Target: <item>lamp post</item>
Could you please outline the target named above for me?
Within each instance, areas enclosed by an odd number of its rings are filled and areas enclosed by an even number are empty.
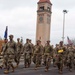
[[[67,12],[67,10],[63,10],[63,31],[62,40],[64,45],[64,38],[66,37],[64,37],[65,25],[65,15]]]

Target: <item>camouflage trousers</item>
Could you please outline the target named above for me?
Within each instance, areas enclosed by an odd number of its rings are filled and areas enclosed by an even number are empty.
[[[44,68],[49,69],[51,63],[51,59],[49,55],[44,55],[44,64],[46,67]]]
[[[5,67],[5,59],[3,54],[3,60],[1,66],[0,64],[1,69],[3,67]]]
[[[4,55],[4,63],[7,70],[11,69],[10,68],[14,69],[13,62],[12,64],[14,57],[14,55],[12,54],[8,54]]]
[[[63,69],[63,63],[59,63],[58,61],[57,66],[59,71],[62,71]]]
[[[30,67],[31,61],[31,54],[29,53],[25,53],[24,56],[24,63],[25,67]]]
[[[35,65],[35,67],[39,67],[41,65],[42,57],[40,54],[34,54],[33,59],[33,61]]]
[[[15,54],[15,59],[14,59],[17,64],[17,66],[20,62],[21,53],[19,52]]]
[[[57,57],[57,55],[53,56],[53,66],[56,67]]]
[[[75,70],[75,56],[73,62],[74,68]]]
[[[68,57],[67,60],[67,67],[70,69],[68,70],[72,69],[73,65],[73,60],[74,62],[73,57]]]
[[[60,74],[61,72],[62,74],[64,62],[63,60],[63,56],[62,55],[58,55],[56,65],[57,63],[57,66]]]

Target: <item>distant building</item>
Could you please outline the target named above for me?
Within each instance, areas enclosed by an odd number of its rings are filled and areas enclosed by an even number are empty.
[[[38,4],[37,15],[37,21],[36,34],[36,40],[40,40],[43,46],[44,44],[45,46],[46,41],[50,40],[50,36],[51,24],[51,16],[52,10],[51,12],[52,8],[52,2],[51,4],[50,0],[39,0]]]

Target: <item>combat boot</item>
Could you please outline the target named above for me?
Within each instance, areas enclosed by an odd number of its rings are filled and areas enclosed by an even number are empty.
[[[30,64],[28,64],[28,67],[30,67]]]
[[[14,69],[12,69],[11,72],[14,72]]]
[[[72,69],[69,69],[70,72],[72,72]]]
[[[14,72],[14,67],[12,63],[11,68],[12,66],[12,71],[10,72]]]
[[[2,68],[2,66],[0,66],[1,70]]]
[[[62,72],[63,71],[59,70],[59,73],[62,74]]]
[[[37,70],[37,66],[33,69]]]
[[[19,66],[17,65],[15,66],[13,67],[16,68]]]
[[[24,67],[27,68],[27,67],[26,63]]]
[[[37,70],[37,67],[34,69]]]
[[[46,67],[45,72],[48,72],[48,69]]]
[[[26,67],[27,68],[30,66],[27,64]]]
[[[9,70],[5,70],[4,73],[4,74],[8,74],[9,72]]]

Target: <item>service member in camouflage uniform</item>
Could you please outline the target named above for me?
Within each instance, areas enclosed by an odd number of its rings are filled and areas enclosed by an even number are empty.
[[[41,50],[40,49],[41,53],[39,57],[40,58],[39,63],[39,68],[41,66],[43,54],[44,49],[42,43],[41,45],[41,41],[39,41],[39,45]]]
[[[57,60],[56,61],[59,72],[60,73],[62,73],[63,69],[64,61],[63,57],[64,58],[63,54],[64,56],[64,48],[62,40],[59,45],[57,56]]]
[[[17,66],[16,66],[17,68],[20,62],[20,60],[22,49],[23,47],[21,41],[20,43],[20,38],[17,38],[16,50],[17,52],[16,53],[16,57],[15,57],[17,61],[16,60]]]
[[[57,43],[56,46],[53,50],[53,66],[56,67],[56,63],[57,57],[59,46]]]
[[[67,66],[69,69],[69,71],[72,71],[72,66],[73,68],[72,64],[73,66],[74,56],[74,50],[72,46],[70,46],[68,47],[67,56]]]
[[[0,67],[0,68],[4,67],[5,63],[5,58],[4,58],[6,45],[7,45],[8,39],[4,39],[4,43],[2,45],[1,55],[3,56],[3,61],[1,66]]]
[[[29,43],[29,39],[26,39],[26,43],[24,45],[24,49],[23,47],[24,53],[24,62],[25,68],[30,67],[31,54],[31,49],[29,48],[31,48]]]
[[[52,55],[53,57],[52,53],[53,55],[53,50],[51,45],[50,47],[50,41],[47,41],[47,42],[44,48],[44,58],[45,70],[47,72],[50,66]]]
[[[40,56],[42,55],[40,43],[40,40],[37,40],[37,42],[35,46],[34,47],[33,60],[33,61],[35,65],[35,69],[36,71],[37,67],[39,67],[40,59],[41,61]]]
[[[73,62],[74,68],[75,70],[75,46],[73,47],[74,51],[74,57]]]
[[[12,72],[14,72],[14,67],[12,62],[14,59],[16,51],[16,44],[13,40],[13,35],[11,35],[9,36],[10,42],[9,40],[6,46],[4,58],[5,58],[5,62],[6,70],[5,69],[4,73],[7,74],[9,73],[9,69],[12,68]]]
[[[34,46],[31,39],[29,39],[30,49],[30,65],[31,65],[33,53]]]

